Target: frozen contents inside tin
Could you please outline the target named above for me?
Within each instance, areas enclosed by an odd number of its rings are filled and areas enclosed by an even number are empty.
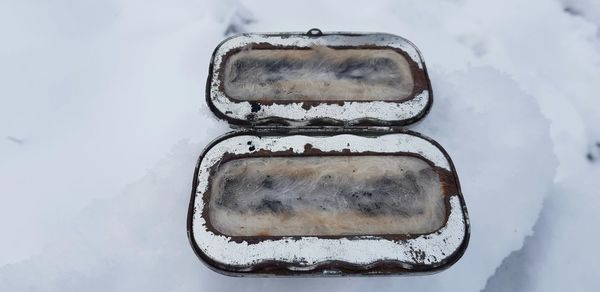
[[[217,169],[212,183],[208,211],[211,224],[220,233],[231,236],[296,236],[412,234],[424,234],[433,232],[442,227],[447,217],[440,176],[431,165],[422,159],[412,156],[388,155],[370,155],[366,156],[305,156],[283,157],[251,157],[237,159],[222,163]]]
[[[413,91],[414,82],[409,64],[404,55],[392,49],[380,48],[358,49],[338,49],[322,46],[315,46],[305,49],[246,49],[235,53],[226,60],[224,79],[224,91],[229,97],[240,100],[259,100],[266,101],[289,100],[304,101],[308,100],[363,101],[371,100],[400,101],[410,98]]]

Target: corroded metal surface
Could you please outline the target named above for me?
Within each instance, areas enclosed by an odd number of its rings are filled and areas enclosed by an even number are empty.
[[[398,36],[387,34],[330,33],[314,35],[298,33],[279,34],[244,34],[227,39],[216,48],[212,58],[207,87],[207,100],[212,110],[219,116],[234,124],[255,125],[274,123],[297,126],[324,124],[337,125],[405,125],[415,122],[427,113],[432,103],[432,92],[425,66],[419,52],[413,44]],[[377,70],[387,71],[378,75]],[[328,56],[336,55],[339,59]]]
[[[219,139],[205,150],[197,168],[190,208],[188,229],[192,245],[199,256],[212,268],[220,272],[230,274],[319,275],[354,274],[373,275],[430,272],[445,268],[460,258],[468,241],[468,220],[456,174],[450,159],[438,144],[429,139],[414,133],[372,129],[352,132],[340,129],[330,131],[298,129],[277,133],[273,130],[234,133]],[[315,155],[341,155],[347,157],[370,155],[396,155],[404,157],[415,157],[427,163],[429,167],[439,174],[440,195],[445,205],[443,225],[434,232],[390,234],[367,233],[351,235],[313,235],[233,234],[224,234],[213,226],[210,215],[211,185],[220,166],[236,160],[260,157],[315,157]]]

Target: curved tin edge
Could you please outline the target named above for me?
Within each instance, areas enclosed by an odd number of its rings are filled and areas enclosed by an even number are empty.
[[[194,236],[193,227],[193,220],[196,195],[196,188],[198,184],[198,174],[200,165],[206,153],[216,145],[223,141],[236,136],[247,135],[262,136],[286,134],[290,133],[268,133],[259,130],[233,131],[220,136],[211,142],[203,151],[197,161],[192,182],[191,198],[189,203],[186,229],[191,247],[200,260],[210,269],[223,275],[240,277],[247,276],[351,276],[373,276],[419,274],[433,274],[447,269],[457,262],[464,254],[470,239],[470,222],[465,201],[462,192],[454,164],[445,149],[433,139],[416,132],[398,129],[389,130],[385,129],[371,129],[367,131],[354,131],[346,129],[313,130],[299,129],[289,129],[292,134],[314,135],[339,134],[351,134],[355,135],[366,134],[378,136],[401,133],[418,137],[428,141],[441,151],[447,160],[454,175],[458,192],[457,193],[460,203],[460,210],[464,219],[465,228],[460,244],[453,252],[437,265],[431,266],[407,265],[401,262],[397,262],[391,266],[389,261],[381,264],[375,263],[366,267],[345,262],[339,261],[322,262],[306,270],[295,270],[288,267],[289,263],[285,262],[270,261],[261,263],[262,268],[250,270],[240,270],[214,261],[200,249]],[[272,269],[263,267],[273,264],[276,268]]]
[[[210,61],[205,90],[205,100],[210,109],[217,117],[226,121],[231,124],[245,126],[251,126],[277,124],[292,126],[313,126],[317,125],[324,126],[346,125],[357,126],[405,126],[413,124],[424,118],[429,112],[433,104],[434,96],[430,79],[424,59],[421,52],[415,44],[407,39],[397,35],[387,33],[365,32],[325,32],[318,36],[352,36],[357,37],[361,36],[376,35],[388,36],[397,39],[403,43],[403,49],[413,62],[417,63],[421,70],[424,79],[426,83],[426,90],[414,96],[411,99],[398,103],[403,104],[407,102],[414,101],[420,95],[425,94],[426,102],[419,108],[417,113],[408,118],[404,118],[397,120],[388,120],[369,117],[352,119],[337,119],[333,117],[326,117],[302,119],[297,119],[275,116],[270,116],[254,120],[247,117],[253,116],[253,111],[242,117],[236,117],[222,110],[214,101],[219,98],[214,96],[213,90],[219,91],[214,88],[213,79],[215,72],[215,61],[218,56],[222,56],[229,51],[221,52],[225,45],[238,38],[255,36],[264,37],[275,37],[279,36],[284,37],[295,36],[299,37],[304,36],[311,37],[302,32],[282,32],[278,33],[243,33],[234,35],[227,38],[220,42],[213,51]],[[254,109],[260,109],[261,105],[256,101],[244,101],[239,104],[245,104]],[[358,103],[366,105],[371,104],[373,105],[380,101],[345,101],[349,104]],[[288,104],[292,105],[300,105],[301,106],[305,103],[300,101]],[[222,92],[220,94],[232,103],[231,99]],[[321,106],[329,105],[327,101],[322,101]],[[412,52],[406,51],[408,47]]]

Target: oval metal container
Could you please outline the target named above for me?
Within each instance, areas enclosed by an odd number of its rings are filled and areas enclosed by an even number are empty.
[[[432,91],[426,68],[418,49],[406,39],[394,35],[381,33],[322,33],[316,29],[305,33],[243,34],[226,39],[213,52],[207,87],[207,102],[215,114],[233,124],[251,126],[273,124],[296,126],[327,125],[356,125],[401,126],[413,123],[427,114],[432,102]]]
[[[451,160],[440,145],[418,133],[380,128],[351,129],[322,127],[318,129],[256,129],[228,134],[212,142],[202,154],[195,171],[188,221],[188,234],[194,251],[211,269],[230,275],[379,275],[435,272],[447,268],[461,257],[467,245],[469,236],[469,222],[457,175]]]

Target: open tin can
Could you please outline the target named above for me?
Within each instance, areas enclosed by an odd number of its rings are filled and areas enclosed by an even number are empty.
[[[379,275],[435,272],[448,267],[462,256],[469,239],[469,222],[456,171],[449,156],[441,146],[431,139],[399,127],[413,123],[427,114],[432,102],[431,87],[424,63],[416,47],[402,38],[387,34],[322,33],[311,29],[308,33],[244,34],[227,39],[216,48],[211,64],[207,87],[207,101],[214,114],[241,128],[215,140],[204,151],[195,170],[188,219],[188,235],[194,251],[211,269],[230,275]]]

